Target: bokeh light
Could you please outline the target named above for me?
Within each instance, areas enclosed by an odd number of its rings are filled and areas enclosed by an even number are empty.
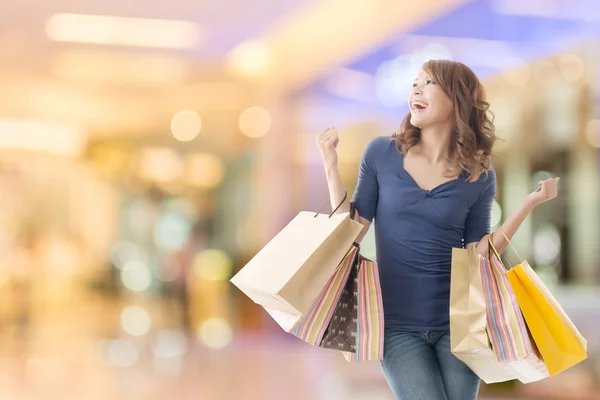
[[[585,73],[585,65],[581,57],[577,55],[573,54],[565,54],[559,58],[559,67],[562,77],[566,80],[570,82],[576,82],[582,79]]]
[[[216,187],[221,183],[225,175],[225,166],[222,160],[215,155],[208,153],[191,153],[186,156],[185,162],[186,166],[186,179],[187,183],[200,188],[209,189]]]
[[[535,264],[542,264],[551,265],[556,263],[560,255],[561,247],[561,241],[560,234],[557,228],[553,225],[548,224],[543,226],[536,231],[533,242],[533,256]]]
[[[121,324],[124,330],[131,335],[136,336],[142,336],[147,334],[150,330],[152,322],[150,314],[143,308],[139,306],[131,306],[124,309],[121,314]]]
[[[159,373],[167,375],[178,375],[182,372],[184,364],[183,357],[186,353],[188,348],[188,344],[186,336],[181,330],[163,330],[158,332],[155,343],[153,347],[154,363],[154,370]]]
[[[202,120],[199,114],[192,110],[182,110],[173,116],[171,123],[171,133],[178,141],[185,142],[191,141],[199,135],[202,128]]]
[[[221,318],[212,318],[203,322],[198,329],[198,335],[201,341],[208,347],[215,349],[221,349],[226,347],[231,341],[233,337],[233,333],[231,327],[227,321]]]
[[[176,329],[168,329],[157,332],[156,339],[153,349],[155,357],[162,358],[180,357],[186,353],[188,348],[188,341],[184,332]]]
[[[246,109],[242,112],[239,118],[239,129],[244,135],[250,138],[259,138],[265,136],[271,128],[272,120],[270,113],[264,108],[258,106],[254,106]]]
[[[124,241],[117,241],[114,245],[111,251],[111,258],[114,265],[119,269],[123,269],[128,262],[136,260],[140,260],[141,254],[139,247],[135,244],[130,242]]]
[[[151,273],[147,265],[140,261],[134,260],[127,263],[121,271],[121,281],[126,288],[133,291],[144,291],[150,288],[152,281]]]
[[[180,249],[184,246],[188,239],[192,229],[190,220],[183,215],[173,212],[165,212],[158,220],[154,232],[154,241],[156,245],[163,249],[171,251],[176,251]]]
[[[110,343],[108,351],[108,357],[110,362],[117,366],[122,367],[130,367],[136,364],[139,358],[139,353],[138,349],[135,344],[131,341],[126,339],[118,339]]]
[[[194,260],[194,273],[201,279],[211,281],[222,281],[229,278],[234,264],[228,254],[221,250],[215,249],[202,250],[197,254]]]
[[[141,153],[140,164],[140,175],[147,180],[165,183],[171,182],[180,179],[184,171],[183,161],[177,152],[171,148],[163,147],[145,148]]]
[[[390,108],[396,108],[405,106],[412,87],[412,83],[417,76],[424,62],[433,59],[452,59],[452,53],[447,47],[441,44],[433,43],[425,47],[410,54],[404,54],[390,60],[385,61],[379,65],[375,74],[375,85],[376,95],[381,104]]]

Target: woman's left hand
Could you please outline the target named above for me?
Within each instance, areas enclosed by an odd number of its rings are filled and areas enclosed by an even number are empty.
[[[533,192],[528,195],[528,200],[531,201],[534,206],[541,204],[549,200],[556,198],[558,193],[558,185],[560,178],[552,178],[541,181],[539,181],[537,189]]]

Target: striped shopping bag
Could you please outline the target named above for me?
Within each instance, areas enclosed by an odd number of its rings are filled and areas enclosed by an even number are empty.
[[[354,300],[354,309],[357,309],[356,327],[352,326],[348,328],[352,332],[356,332],[356,351],[345,352],[343,353],[346,359],[351,362],[383,359],[384,318],[378,268],[376,263],[359,255],[358,272],[358,278],[355,282],[356,289]],[[334,319],[336,314],[334,311]]]
[[[348,252],[308,312],[302,316],[296,316],[276,310],[265,308],[274,320],[287,332],[314,346],[341,351],[348,361],[352,362],[382,359],[384,330],[383,308],[377,263],[362,257],[359,253],[359,247],[355,244]]]
[[[489,242],[491,255],[488,259],[482,258],[481,273],[483,288],[486,304],[487,333],[497,362],[511,367],[517,374],[517,378],[523,382],[527,383],[540,380],[549,376],[548,371],[531,336],[524,319],[516,297],[509,282],[506,271],[503,265],[499,254],[493,244],[490,236]]]

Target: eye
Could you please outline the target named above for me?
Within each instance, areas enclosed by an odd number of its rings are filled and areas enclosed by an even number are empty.
[[[418,84],[414,83],[413,82],[412,87],[416,87],[417,85]]]
[[[426,82],[426,84],[434,84],[436,83],[431,80],[431,79],[427,79]]]

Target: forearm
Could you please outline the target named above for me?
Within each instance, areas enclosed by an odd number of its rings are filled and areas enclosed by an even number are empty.
[[[337,166],[332,166],[330,167],[326,167],[325,170],[327,181],[331,206],[333,211],[340,203],[346,194],[346,190],[343,184],[339,170]],[[337,213],[344,213],[350,211],[350,204],[349,199],[346,199],[342,205],[337,211]]]
[[[509,239],[511,239],[517,231],[523,222],[535,207],[535,204],[528,198],[526,198],[516,212],[511,215],[501,226],[501,228]],[[503,234],[499,233],[492,233],[492,241],[495,247],[500,253],[504,250],[508,243]],[[477,247],[478,253],[487,256],[489,253],[488,235],[486,235],[478,242]]]

